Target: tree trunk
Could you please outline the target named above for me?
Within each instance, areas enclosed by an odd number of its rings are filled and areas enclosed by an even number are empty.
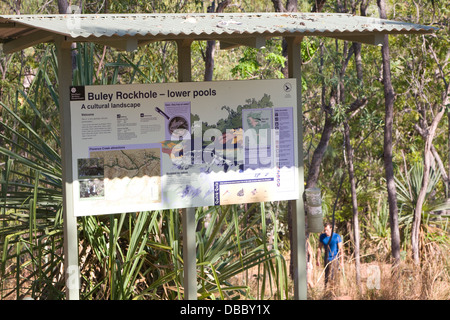
[[[58,3],[58,12],[61,14],[65,14],[67,13],[68,5],[68,1],[66,0],[59,0],[57,1]]]
[[[447,181],[447,185],[446,192],[447,202],[450,203],[450,108],[449,108],[447,113],[448,123],[448,138],[447,136],[448,144],[448,168]],[[450,209],[448,210],[447,211],[447,215],[450,215]]]
[[[427,131],[425,142],[424,157],[424,166],[422,184],[417,199],[416,206],[415,206],[413,222],[411,232],[411,240],[413,260],[416,265],[420,264],[419,245],[419,237],[423,206],[428,188],[429,180],[429,175],[432,157],[432,144],[436,131],[438,125],[446,110],[446,106],[449,102],[450,86],[448,86],[447,91],[444,96],[443,103],[441,109],[434,118],[430,127]]]
[[[320,12],[325,4],[326,2],[326,0],[315,0],[314,3],[315,1],[313,8],[312,7],[312,12]]]
[[[284,12],[285,10],[285,9],[283,5],[281,0],[272,0],[272,2],[274,6],[275,12]]]
[[[322,134],[319,143],[314,151],[309,168],[307,178],[306,184],[306,188],[312,188],[316,186],[318,179],[320,171],[320,166],[322,162],[323,157],[328,146],[331,135],[334,129],[334,124],[330,114],[326,113],[325,123],[324,124]]]
[[[388,35],[384,35],[383,45],[381,49],[382,57],[383,78],[385,102],[385,117],[384,140],[384,158],[385,174],[386,178],[390,218],[391,238],[391,247],[394,267],[399,265],[400,260],[400,237],[398,219],[398,211],[396,193],[396,188],[394,178],[394,171],[392,159],[392,134],[395,94],[392,86],[390,70],[390,61],[389,42]],[[377,0],[380,13],[380,18],[386,19],[387,15],[386,16],[385,0]]]
[[[309,167],[306,182],[306,188],[311,188],[316,186],[319,176],[321,164],[335,126],[335,124],[332,119],[333,109],[334,106],[344,93],[343,90],[333,88],[330,93],[330,100],[328,106],[325,102],[325,83],[322,83],[322,93],[321,97],[322,101],[322,108],[326,113],[324,125],[320,141],[313,153]],[[342,66],[339,72],[341,79],[344,75],[351,55],[350,53],[343,62],[342,60]],[[348,112],[352,112],[361,107],[366,100],[359,100],[357,99],[351,106]],[[322,9],[326,1],[317,1],[312,11],[318,12]],[[321,46],[319,72],[322,73],[323,67],[323,58],[324,54],[323,50],[323,46]],[[342,87],[342,81],[338,86]],[[337,93],[341,90],[341,94]]]
[[[286,0],[286,8],[283,4],[281,0],[272,0],[272,2],[274,6],[275,12],[297,12],[298,0]],[[281,71],[284,77],[284,78],[288,78],[288,52],[287,54],[288,46],[286,41],[283,37],[282,44],[282,56],[286,59],[287,63],[281,68]]]
[[[448,178],[447,182],[446,193],[447,200],[450,204],[450,108],[449,106],[447,110],[448,130],[448,137],[447,135],[448,147],[447,151],[448,153],[448,171],[447,178]],[[450,210],[447,210],[447,214],[450,214]],[[450,51],[447,56],[448,58],[450,55]]]
[[[348,163],[349,179],[351,184],[352,204],[353,214],[354,248],[356,281],[359,291],[362,292],[360,258],[360,236],[359,217],[357,200],[356,185],[353,164],[353,149],[350,143],[350,130],[347,122],[345,122],[344,127],[347,138],[346,141],[346,147],[348,154]],[[354,42],[352,43],[355,60],[355,66],[357,77],[361,84],[363,84],[363,70],[361,54],[362,43]],[[360,12],[361,16],[366,16],[366,12],[369,0],[362,0],[360,7]],[[356,15],[356,6],[357,2],[352,2],[352,13]]]
[[[207,42],[204,60],[205,64],[204,81],[212,81],[214,68],[214,57],[216,42],[215,40],[209,40]],[[213,4],[209,7],[208,8],[207,12],[214,12],[214,1]]]
[[[431,145],[431,153],[434,160],[437,164],[442,178],[445,185],[446,186],[448,185],[449,179],[447,172],[447,171],[441,158],[438,152],[434,146],[435,145]],[[415,124],[414,127],[422,137],[425,141],[427,137],[428,133],[428,128],[422,128],[417,124]],[[446,196],[448,199],[447,191],[445,191]]]
[[[347,120],[344,123],[344,129],[345,149],[347,156],[347,162],[349,177],[351,188],[351,195],[352,205],[353,221],[354,243],[355,268],[356,270],[356,280],[357,286],[361,293],[362,289],[361,284],[360,261],[360,233],[358,213],[358,209],[356,187],[356,181],[354,172],[353,159],[353,149],[350,142],[350,129]]]
[[[216,42],[215,40],[207,41],[207,45],[204,58],[205,64],[204,81],[212,81],[214,68],[214,57]],[[231,4],[232,0],[225,0],[219,3],[216,11],[215,6],[215,0],[213,0],[211,6],[208,7],[207,12],[215,12],[220,13],[224,11],[227,6]]]

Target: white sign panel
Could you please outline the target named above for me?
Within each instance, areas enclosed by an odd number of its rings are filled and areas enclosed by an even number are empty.
[[[276,80],[228,81],[71,87],[72,148],[74,187],[74,211],[76,216],[106,214],[177,208],[298,199],[297,159],[296,90],[295,79]]]

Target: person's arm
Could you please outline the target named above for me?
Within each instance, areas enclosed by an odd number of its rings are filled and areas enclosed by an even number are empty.
[[[306,243],[307,256],[309,256],[310,260],[309,258],[310,262],[313,256],[313,251],[311,246],[309,242],[309,239]]]
[[[320,241],[317,249],[316,260],[317,267],[318,266],[320,266],[320,262],[321,250],[323,246],[321,242]]]

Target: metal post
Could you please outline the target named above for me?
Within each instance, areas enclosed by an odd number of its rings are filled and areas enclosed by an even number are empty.
[[[184,272],[184,300],[197,300],[197,281],[196,258],[196,242],[195,233],[196,229],[195,218],[195,208],[184,208],[182,213],[183,235],[183,250]]]
[[[182,212],[183,240],[184,281],[184,300],[197,300],[197,281],[196,258],[196,239],[195,208],[184,208]],[[187,82],[191,81],[191,40],[182,40],[177,41],[178,51],[178,82]]]
[[[62,149],[62,174],[64,226],[64,266],[66,285],[66,298],[69,300],[79,300],[79,280],[80,278],[78,260],[78,251],[77,220],[74,214],[73,205],[73,194],[72,157],[71,130],[70,99],[69,88],[72,84],[72,69],[71,42],[64,42],[64,37],[59,37],[55,39],[58,61],[59,101]]]
[[[305,215],[303,199],[304,187],[303,141],[302,111],[301,90],[302,86],[301,75],[301,65],[302,61],[301,56],[301,37],[288,37],[286,40],[288,44],[288,67],[289,77],[297,79],[297,121],[298,165],[299,199],[289,203],[294,208],[292,217],[293,229],[293,242],[290,249],[293,250],[294,262],[294,299],[299,300],[307,300],[306,258],[305,223]]]

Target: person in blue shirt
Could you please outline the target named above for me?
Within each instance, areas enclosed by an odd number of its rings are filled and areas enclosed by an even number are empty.
[[[339,262],[343,267],[343,260],[344,256],[343,247],[343,243],[340,235],[334,232],[332,233],[332,223],[325,223],[324,231],[319,237],[319,245],[317,251],[317,266],[320,266],[320,258],[322,249],[325,249],[324,259],[325,275],[325,289],[327,289],[327,284],[330,284],[330,289],[335,290],[337,285],[339,282]]]

